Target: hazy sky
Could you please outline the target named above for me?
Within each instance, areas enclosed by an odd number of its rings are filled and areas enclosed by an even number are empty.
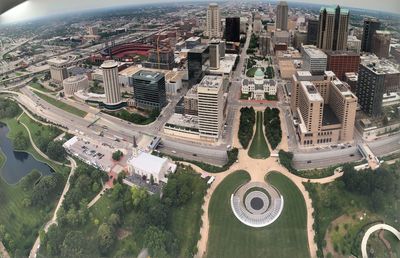
[[[0,23],[7,22],[18,21],[45,16],[49,14],[56,14],[81,10],[86,10],[98,8],[102,8],[112,6],[130,5],[147,3],[168,2],[177,2],[172,0],[29,0],[29,1],[18,6],[12,9],[0,16]],[[335,4],[359,8],[361,7],[367,9],[383,11],[388,11],[394,13],[400,13],[400,0],[296,0],[299,2],[304,2],[325,5],[337,5]]]

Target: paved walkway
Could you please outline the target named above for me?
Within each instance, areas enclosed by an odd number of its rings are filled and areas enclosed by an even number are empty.
[[[104,184],[104,185],[101,191],[91,200],[87,206],[89,208],[93,206],[102,196],[107,189],[111,188],[112,187],[107,184]]]
[[[247,151],[242,148],[238,140],[237,134],[239,126],[239,118],[240,114],[238,111],[234,121],[233,130],[233,146],[239,149],[238,159],[239,163],[234,163],[227,171],[219,173],[213,173],[207,172],[195,165],[184,162],[181,163],[192,166],[197,173],[206,173],[215,176],[215,180],[207,191],[202,208],[204,212],[202,216],[202,226],[200,230],[201,237],[197,245],[198,249],[197,257],[204,257],[206,253],[209,234],[209,230],[210,224],[208,214],[210,200],[213,193],[220,183],[224,180],[226,176],[238,170],[246,170],[250,174],[252,182],[265,182],[265,177],[269,172],[274,171],[280,172],[287,177],[297,186],[304,198],[307,211],[307,224],[308,246],[311,257],[316,258],[317,246],[314,240],[315,234],[313,227],[314,222],[312,201],[303,183],[307,182],[324,184],[329,183],[342,176],[342,173],[336,173],[333,175],[325,178],[317,179],[309,179],[300,177],[289,172],[286,168],[279,164],[278,158],[274,157],[270,157],[266,159],[253,159],[247,155]],[[284,142],[278,146],[277,151],[281,148],[287,148],[287,142]]]
[[[77,166],[76,162],[73,158],[69,157],[68,158],[69,162],[70,160],[71,166],[71,171],[68,177],[67,181],[65,185],[62,193],[52,217],[50,221],[47,222],[44,227],[44,231],[47,233],[48,230],[51,225],[56,224],[57,224],[57,214],[59,209],[62,205],[63,202],[65,198],[65,196],[68,191],[70,187],[70,180],[71,176],[75,173],[75,170]],[[30,253],[29,258],[35,258],[40,246],[40,236],[38,236],[32,248]]]
[[[0,242],[0,257],[5,258],[10,258],[10,256],[6,249],[1,241]]]
[[[389,231],[395,235],[398,239],[400,242],[400,231],[389,225],[385,224],[378,224],[369,228],[366,232],[362,240],[361,245],[362,257],[364,258],[368,258],[367,247],[367,243],[370,236],[370,235],[376,231],[381,230],[385,230]]]

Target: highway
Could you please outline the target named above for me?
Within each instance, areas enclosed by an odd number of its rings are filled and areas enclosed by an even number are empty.
[[[48,103],[40,98],[26,87],[21,89],[22,94],[18,94],[17,100],[33,113],[43,117],[54,123],[67,127],[70,132],[76,134],[83,134],[101,142],[105,142],[117,148],[129,148],[131,145],[131,140],[135,135],[139,141],[143,135],[156,136],[163,136],[160,134],[152,134],[152,131],[157,130],[158,123],[156,122],[148,126],[141,126],[135,125],[103,113],[93,114],[95,109],[87,106],[88,109],[93,109],[90,115],[83,118],[60,109]],[[163,137],[163,146],[162,151],[173,155],[172,151],[185,158],[209,163],[217,165],[222,165],[227,161],[226,152],[226,147],[222,146],[216,147],[204,144],[198,144],[180,139]],[[115,141],[116,136],[125,140],[119,142]],[[105,136],[98,136],[102,130]],[[99,120],[95,124],[91,125],[95,120]]]

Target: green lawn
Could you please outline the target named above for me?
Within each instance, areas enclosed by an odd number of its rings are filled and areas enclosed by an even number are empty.
[[[251,158],[258,159],[264,159],[269,157],[270,153],[267,143],[264,136],[263,127],[263,112],[259,111],[257,111],[256,127],[256,131],[250,147],[248,153],[248,154]]]
[[[218,186],[213,195],[209,206],[210,228],[207,252],[207,257],[212,258],[257,257],[302,258],[309,257],[306,229],[306,208],[302,195],[295,185],[287,178],[280,174],[276,173],[272,173],[267,177],[267,181],[279,189],[284,198],[284,208],[279,218],[272,224],[263,228],[252,228],[241,223],[234,215],[231,209],[230,202],[231,195],[236,188],[250,179],[248,173],[244,171],[238,171],[226,177],[222,183]]]
[[[36,83],[33,82],[29,84],[29,86],[40,91],[49,93],[51,92],[53,92],[43,86],[42,84],[36,82]]]
[[[35,90],[34,93],[41,98],[51,104],[63,110],[73,114],[81,117],[85,117],[87,114],[87,112],[81,110],[65,103],[54,98],[46,95]]]

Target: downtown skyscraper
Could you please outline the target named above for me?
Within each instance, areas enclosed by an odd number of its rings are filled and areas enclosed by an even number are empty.
[[[344,9],[339,6],[335,8],[321,8],[319,18],[319,25],[317,41],[317,47],[326,50],[345,50],[347,46],[348,29],[349,17],[349,9]]]

